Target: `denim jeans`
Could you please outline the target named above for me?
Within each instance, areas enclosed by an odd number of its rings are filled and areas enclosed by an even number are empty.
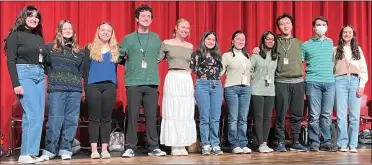
[[[45,102],[45,83],[44,70],[39,65],[29,64],[16,64],[17,71],[18,75],[18,79],[20,83],[24,90],[24,95],[17,98],[19,98],[23,108],[22,129],[21,156],[31,155],[32,156],[39,155],[39,151],[42,129],[43,122],[44,118]]]
[[[230,86],[225,88],[225,95],[226,101],[228,108],[228,139],[232,147],[233,148],[240,147],[242,148],[248,146],[247,129],[247,121],[251,96],[251,87],[246,85],[236,85],[234,86]]]
[[[308,132],[311,145],[315,147],[319,147],[321,143],[322,144],[331,144],[331,115],[333,110],[335,94],[335,83],[321,82],[306,82],[306,94],[309,105],[309,122],[308,120],[309,127]],[[319,130],[324,140],[320,143],[319,136]]]
[[[220,80],[207,80],[197,79],[196,81],[195,96],[199,111],[200,125],[200,132],[201,142],[202,146],[209,145],[213,147],[220,146],[219,133],[219,128],[222,102],[223,98],[223,92],[221,82]]]
[[[78,125],[79,114],[80,110],[81,92],[51,92],[48,96],[49,115],[46,130],[45,151],[44,149],[43,154],[53,157],[57,155],[72,155],[71,147],[76,134],[76,130]],[[58,149],[60,151],[57,153]]]
[[[357,148],[358,142],[359,121],[360,115],[360,111],[361,99],[357,97],[357,90],[359,86],[359,78],[355,76],[349,76],[343,75],[345,76],[339,76],[335,78],[336,82],[336,98],[335,103],[337,115],[338,134],[337,145],[342,148],[347,148],[348,146],[351,148]],[[348,131],[347,112],[349,109],[349,127],[350,137],[349,139]]]

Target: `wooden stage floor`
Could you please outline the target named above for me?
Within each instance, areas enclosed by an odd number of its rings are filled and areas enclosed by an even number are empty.
[[[57,158],[39,164],[208,164],[279,164],[353,164],[371,164],[371,158],[372,156],[371,149],[359,149],[357,153],[327,152],[322,151],[318,152],[299,152],[291,151],[283,153],[275,152],[266,154],[262,153],[254,152],[251,154],[238,155],[224,152],[226,154],[217,156],[216,155],[202,156],[196,153],[192,153],[188,156],[173,156],[169,155],[161,157],[154,157],[146,156],[145,151],[132,158],[121,158],[119,153],[113,153],[111,159],[89,159],[89,151],[81,151],[71,160],[65,160],[63,161]],[[18,155],[16,152],[13,156],[1,158],[1,164],[17,164],[17,159]]]

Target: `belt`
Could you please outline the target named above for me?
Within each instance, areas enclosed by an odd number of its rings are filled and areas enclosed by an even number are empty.
[[[358,77],[359,75],[354,73],[350,73],[349,75],[352,76]],[[341,76],[347,76],[348,74],[341,74],[343,75],[338,75]]]

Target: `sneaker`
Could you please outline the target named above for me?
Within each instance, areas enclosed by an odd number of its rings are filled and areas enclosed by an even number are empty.
[[[280,142],[277,149],[278,152],[286,152],[287,150],[284,143],[282,142]]]
[[[308,151],[308,149],[299,143],[297,143],[293,146],[294,147],[290,149],[293,150],[300,152],[304,152]]]
[[[239,147],[235,147],[232,151],[232,153],[236,154],[240,154],[243,153],[243,149]]]
[[[346,147],[342,147],[338,150],[341,152],[348,152],[348,148]]]
[[[100,159],[101,156],[100,155],[98,152],[92,152],[90,157],[92,158],[90,159]]]
[[[61,155],[61,159],[64,160],[71,160],[71,156],[66,154],[62,154],[64,155]]]
[[[132,149],[129,149],[125,150],[125,151],[122,155],[122,157],[126,158],[130,158],[135,156],[135,154],[133,150]]]
[[[42,155],[42,156],[36,159],[36,161],[41,162],[47,161],[51,159],[52,158],[47,155]]]
[[[244,154],[249,154],[253,151],[251,149],[247,147],[243,147],[242,149]]]
[[[183,148],[180,150],[181,155],[186,156],[188,155],[188,152],[185,147],[181,147]]]
[[[352,153],[357,153],[358,152],[356,148],[350,148],[349,152]]]
[[[331,144],[324,144],[322,145],[321,145],[320,149],[321,151],[336,152],[338,149],[339,148]]]
[[[211,151],[210,145],[204,145],[202,148],[202,155],[210,155],[210,151]]]
[[[317,146],[310,146],[310,151],[313,152],[319,152],[319,147]]]
[[[212,152],[216,155],[222,155],[223,153],[223,152],[220,147],[221,146],[215,146],[214,148],[213,146]]]
[[[178,156],[182,155],[181,150],[177,147],[171,147],[171,155]]]
[[[265,144],[261,144],[258,149],[259,152],[262,153],[269,153],[270,152],[270,148]]]
[[[111,158],[111,156],[109,152],[108,151],[104,151],[102,152],[101,153],[101,157],[102,159],[106,159]]]
[[[37,161],[29,155],[25,155],[23,156],[19,156],[18,161],[18,163],[23,164],[35,164]]]
[[[164,156],[167,154],[165,152],[159,149],[155,149],[147,154],[150,156]]]

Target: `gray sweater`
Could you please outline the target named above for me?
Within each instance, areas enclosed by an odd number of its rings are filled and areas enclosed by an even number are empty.
[[[275,87],[274,82],[275,72],[277,65],[277,60],[272,61],[271,55],[271,51],[270,51],[266,53],[266,59],[263,59],[260,55],[254,54],[251,56],[252,68],[252,79],[251,83],[252,91],[252,95],[267,96],[275,96]],[[265,79],[266,75],[269,75],[271,79],[271,83],[269,83],[269,87],[265,85],[266,80]]]

